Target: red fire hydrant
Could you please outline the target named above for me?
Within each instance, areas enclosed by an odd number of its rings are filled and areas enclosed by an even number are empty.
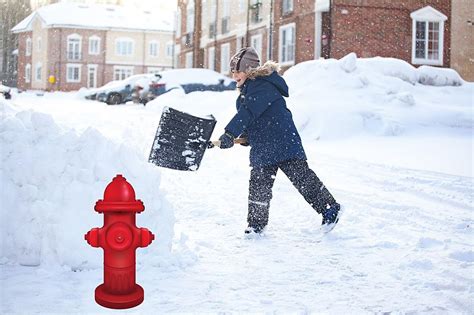
[[[144,202],[135,199],[135,190],[120,173],[106,187],[103,200],[98,200],[94,209],[100,213],[104,213],[104,227],[91,229],[85,236],[85,240],[93,247],[102,247],[104,251],[104,283],[98,286],[95,291],[95,299],[97,303],[105,307],[116,309],[130,308],[138,305],[144,301],[144,289],[136,283],[136,247],[147,247],[154,239],[154,235],[147,228],[136,228],[135,214],[144,211]]]

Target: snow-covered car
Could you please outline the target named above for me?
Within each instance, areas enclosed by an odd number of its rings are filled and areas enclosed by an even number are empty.
[[[150,86],[160,80],[160,75],[156,74],[137,74],[129,77],[123,80],[113,81],[110,82],[101,87],[87,90],[84,95],[86,99],[101,101],[111,105],[121,104],[132,100],[138,102],[145,103],[149,100],[146,97],[149,91]]]
[[[7,86],[1,85],[0,83],[0,94],[6,99],[11,99],[11,88]]]
[[[187,68],[185,69],[178,69],[166,70],[159,73],[161,79],[155,83],[151,84],[148,95],[148,99],[151,100],[162,94],[163,94],[173,89],[182,88],[186,94],[196,91],[214,91],[235,90],[236,86],[236,82],[228,77],[209,69],[197,68]]]

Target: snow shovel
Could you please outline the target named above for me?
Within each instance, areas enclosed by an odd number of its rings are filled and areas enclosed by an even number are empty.
[[[216,122],[215,118],[211,115],[205,118],[193,116],[187,113],[182,112],[166,106],[163,110],[149,157],[149,162],[159,166],[177,170],[190,171],[196,171],[199,167],[204,154],[215,126]]]

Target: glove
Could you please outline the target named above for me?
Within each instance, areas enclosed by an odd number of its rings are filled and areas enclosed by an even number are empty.
[[[220,144],[220,148],[223,149],[231,148],[234,144],[234,136],[231,134],[227,132],[225,133],[219,137]]]

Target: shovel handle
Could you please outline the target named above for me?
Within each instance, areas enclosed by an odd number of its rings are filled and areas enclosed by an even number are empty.
[[[247,143],[247,139],[245,138],[235,138],[234,140],[234,144],[243,144]],[[220,147],[220,145],[221,141],[219,140],[214,140],[216,141],[211,141],[212,144],[216,147]]]

